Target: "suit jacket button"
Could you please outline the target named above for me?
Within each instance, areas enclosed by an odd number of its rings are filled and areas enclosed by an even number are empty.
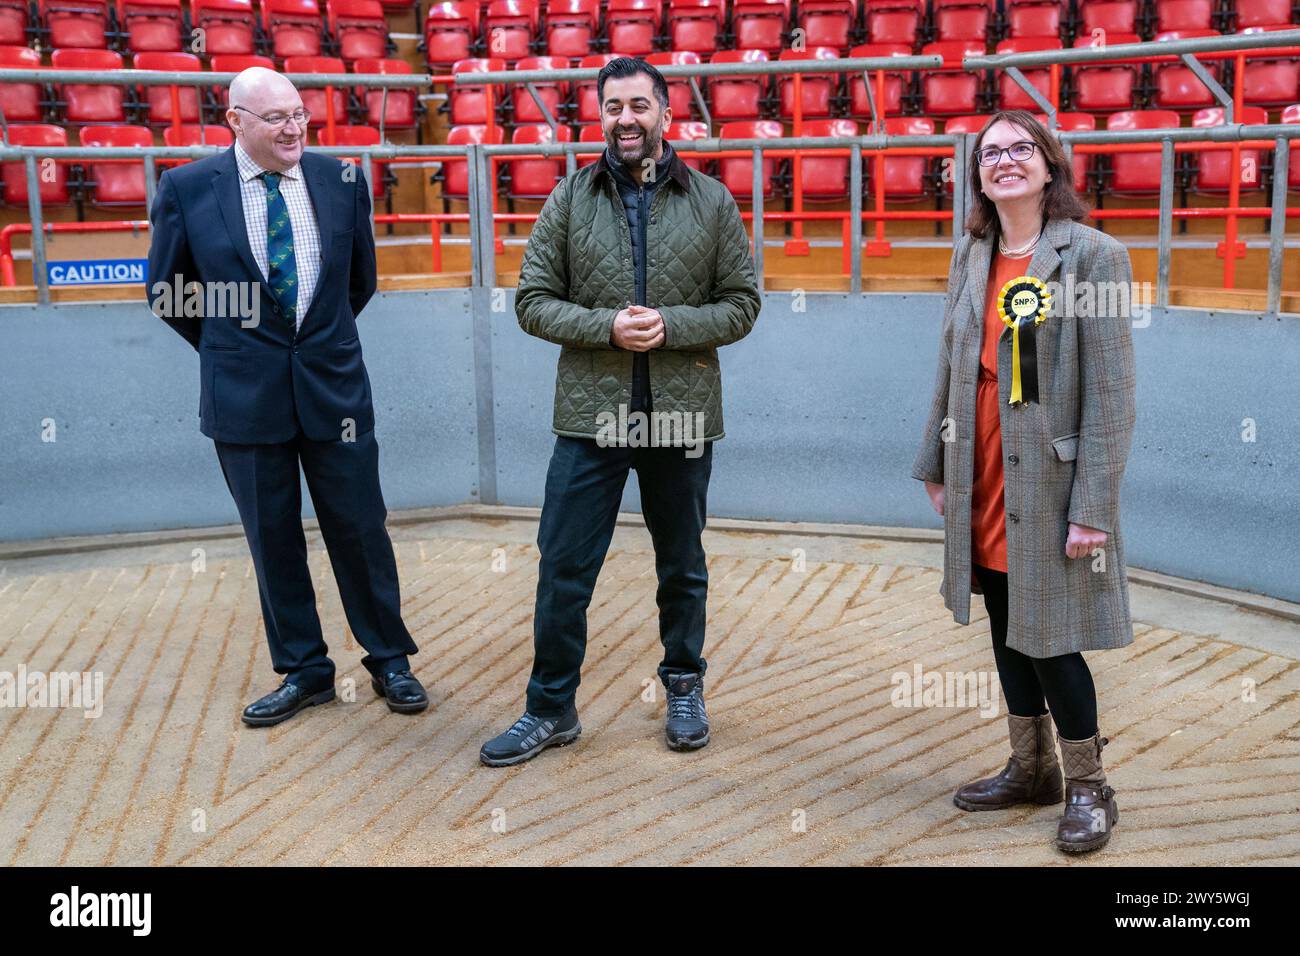
[[[1011,454],[1008,459],[1012,465],[1018,464],[1019,459],[1017,455]]]
[[[1014,523],[1018,523],[1019,519],[1019,515],[1010,512],[1007,516],[1010,521]]]

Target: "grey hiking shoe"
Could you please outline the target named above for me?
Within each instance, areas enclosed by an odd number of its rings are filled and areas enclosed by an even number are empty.
[[[708,744],[710,731],[703,695],[703,676],[696,674],[677,674],[668,683],[668,705],[665,732],[668,745],[671,749],[680,751],[698,749]]]
[[[564,746],[576,740],[582,731],[575,705],[560,717],[542,717],[526,712],[508,730],[484,744],[480,752],[480,761],[487,766],[508,766],[528,760],[552,745]]]

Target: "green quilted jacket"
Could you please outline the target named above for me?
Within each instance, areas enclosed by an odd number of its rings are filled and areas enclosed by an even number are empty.
[[[532,230],[522,262],[515,304],[519,325],[530,334],[563,346],[558,361],[553,424],[556,435],[597,438],[598,414],[618,415],[620,405],[630,406],[634,352],[616,348],[610,342],[615,314],[635,300],[635,275],[630,232],[622,202],[603,153],[598,160],[563,179],[549,195]],[[704,441],[723,438],[721,378],[717,347],[741,340],[751,330],[761,306],[748,239],[737,205],[723,184],[689,167],[675,154],[664,183],[655,191],[647,223],[646,306],[659,310],[665,325],[665,343],[647,354],[653,412],[704,414]]]

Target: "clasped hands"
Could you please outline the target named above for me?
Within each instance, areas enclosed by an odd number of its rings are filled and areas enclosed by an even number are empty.
[[[611,335],[611,342],[615,347],[636,352],[648,351],[662,345],[665,340],[666,332],[662,316],[657,310],[639,305],[630,305],[616,314]]]

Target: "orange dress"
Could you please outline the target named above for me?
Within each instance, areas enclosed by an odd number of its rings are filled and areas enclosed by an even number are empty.
[[[979,376],[977,385],[973,483],[971,506],[971,559],[974,564],[1003,572],[1007,571],[1004,495],[1005,490],[1000,425],[1000,406],[998,376],[998,340],[1006,327],[998,314],[997,295],[1006,282],[1027,273],[1032,255],[1010,260],[998,252],[992,261],[986,294]]]

